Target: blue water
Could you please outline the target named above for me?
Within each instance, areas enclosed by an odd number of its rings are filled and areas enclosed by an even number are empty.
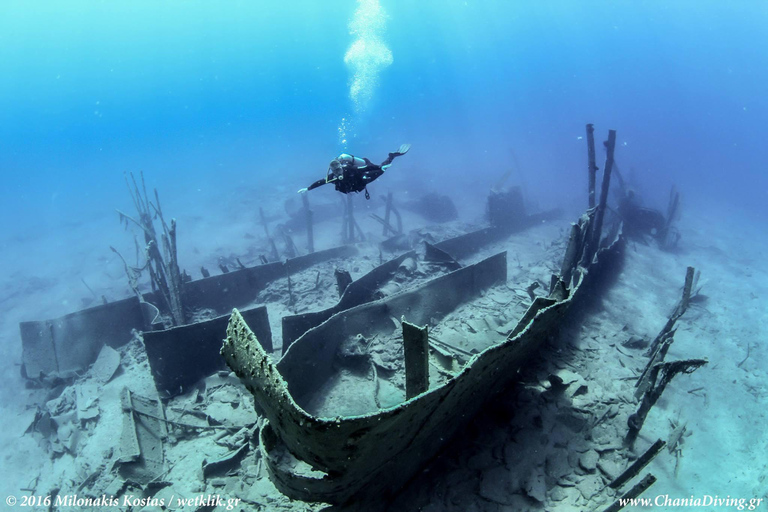
[[[4,224],[2,238],[29,226],[55,226],[109,213],[126,199],[122,172],[144,170],[151,184],[167,194],[233,181],[266,188],[277,181],[298,189],[323,174],[328,160],[343,150],[380,160],[403,141],[413,143],[408,172],[420,173],[438,183],[483,190],[517,160],[515,181],[524,182],[532,195],[564,201],[585,189],[584,124],[594,122],[599,143],[610,127],[618,130],[617,159],[625,173],[631,168],[649,203],[665,204],[669,185],[674,184],[693,202],[713,201],[756,214],[766,214],[768,148],[764,123],[768,116],[768,4],[761,1],[636,1],[528,2],[460,0],[314,0],[204,2],[200,1],[3,1],[0,5],[0,212],[4,219],[25,219]],[[357,105],[352,89],[354,67],[345,56],[360,37],[371,43],[358,51],[367,68],[365,105]]]

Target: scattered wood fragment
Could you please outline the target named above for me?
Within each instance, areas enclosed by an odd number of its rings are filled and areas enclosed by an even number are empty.
[[[613,489],[619,489],[627,482],[633,478],[652,460],[657,456],[667,443],[659,439],[650,447],[633,463],[619,476],[609,484],[609,487]]]
[[[634,486],[619,499],[615,501],[612,505],[605,509],[604,512],[618,512],[626,505],[627,501],[638,497],[656,482],[656,477],[649,473],[637,484]]]
[[[206,480],[213,476],[221,475],[227,473],[240,464],[240,462],[247,452],[251,441],[248,439],[238,448],[229,452],[220,458],[209,462],[204,458],[202,465],[203,477]]]
[[[186,429],[205,430],[224,430],[229,431],[242,429],[243,426],[234,425],[230,426],[222,425],[196,425],[170,420],[142,411],[132,409],[133,413],[160,421],[166,424]]]
[[[651,370],[648,377],[648,387],[644,394],[640,405],[636,413],[630,416],[628,420],[629,431],[626,440],[628,445],[632,446],[637,437],[647,415],[650,410],[660,397],[666,387],[675,375],[679,373],[685,373],[689,374],[705,364],[707,364],[707,360],[697,359],[691,359],[655,364]]]

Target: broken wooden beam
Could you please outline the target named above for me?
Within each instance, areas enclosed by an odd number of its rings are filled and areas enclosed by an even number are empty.
[[[627,435],[626,442],[628,446],[632,446],[640,431],[647,415],[650,410],[660,397],[666,387],[675,375],[679,373],[685,373],[689,374],[708,362],[702,359],[690,359],[655,364],[649,373],[649,384],[643,396],[642,401],[636,413],[632,414],[628,419],[628,423],[629,431]]]
[[[619,489],[627,482],[633,478],[649,463],[659,454],[666,444],[663,440],[659,439],[644,452],[638,459],[625,469],[625,471],[610,483],[609,487],[613,489]]]
[[[622,509],[633,499],[637,498],[656,482],[656,477],[649,473],[637,484],[624,494],[621,498],[617,499],[614,503],[604,510],[604,512],[618,512]]]
[[[429,388],[429,357],[428,326],[420,327],[402,320],[405,363],[406,400],[414,397],[428,390]]]
[[[687,267],[685,282],[681,299],[676,306],[665,325],[651,344],[646,354],[650,357],[649,361],[638,380],[637,386],[640,387],[646,379],[648,372],[653,365],[662,362],[668,346],[674,341],[673,337],[674,333],[673,329],[676,323],[683,315],[687,309],[696,277],[694,267]]]

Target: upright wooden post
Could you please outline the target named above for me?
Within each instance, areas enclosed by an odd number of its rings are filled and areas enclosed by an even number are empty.
[[[348,243],[354,243],[355,239],[355,224],[353,212],[353,198],[351,194],[347,194],[347,214],[348,218],[347,223],[348,232],[347,237]]]
[[[406,379],[406,400],[425,392],[429,389],[429,364],[428,359],[429,355],[428,334],[428,326],[420,327],[410,323],[402,321],[403,333]]]
[[[273,238],[272,238],[270,234],[265,216],[262,207],[259,207],[259,212],[262,224],[264,228],[266,236],[270,245],[272,261],[279,261],[279,254]]]
[[[599,244],[601,237],[602,228],[608,195],[610,184],[611,172],[613,167],[616,135],[616,130],[609,130],[609,136],[606,144],[607,152],[603,175],[600,199],[596,210],[594,222],[592,229],[589,251],[589,257],[592,258],[599,248]]]
[[[307,239],[308,249],[309,254],[314,252],[313,224],[313,213],[309,205],[308,194],[306,193],[301,194],[306,220]]]
[[[594,130],[593,124],[587,124],[586,127],[588,150],[588,169],[589,183],[588,187],[589,199],[589,208],[593,208],[595,204],[596,176],[596,170],[597,170],[595,153],[594,136],[593,134]]]
[[[391,228],[389,223],[390,219],[390,215],[392,207],[392,192],[388,191],[386,202],[386,206],[384,220],[383,231],[382,236],[388,236],[387,230]]]

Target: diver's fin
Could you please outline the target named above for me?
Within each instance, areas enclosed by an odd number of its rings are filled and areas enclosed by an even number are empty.
[[[399,156],[406,154],[409,150],[411,146],[411,144],[402,144],[399,148],[395,153],[398,157]]]

